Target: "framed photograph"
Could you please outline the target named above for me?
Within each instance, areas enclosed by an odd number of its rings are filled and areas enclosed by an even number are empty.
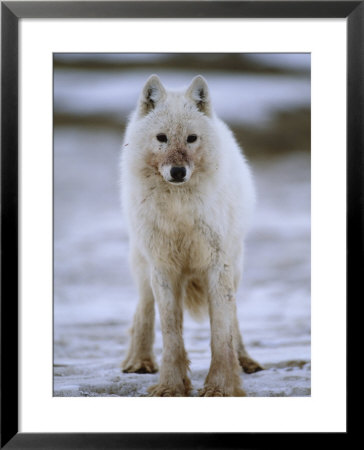
[[[1,2],[2,87],[1,200],[1,448],[26,448],[240,448],[263,445],[264,440],[276,438],[309,439],[311,433],[347,438],[347,306],[350,296],[361,294],[359,280],[364,268],[362,255],[363,169],[363,43],[364,7],[362,2],[194,2],[190,1],[82,2],[13,2]],[[197,322],[179,312],[167,313],[169,295],[181,302],[192,317],[206,306],[205,318]],[[244,248],[244,268],[242,283],[234,262],[242,263],[242,242],[254,197],[256,205]],[[216,263],[207,255],[234,255]],[[184,274],[178,286],[172,282],[174,272]],[[174,364],[176,352],[182,355]]]

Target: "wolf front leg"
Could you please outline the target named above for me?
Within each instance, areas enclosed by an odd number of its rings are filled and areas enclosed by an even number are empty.
[[[191,384],[187,374],[189,363],[184,346],[182,331],[183,322],[182,299],[180,286],[169,274],[155,269],[152,275],[152,286],[159,310],[163,341],[163,349],[162,364],[160,370],[160,379],[158,384],[150,387],[148,390],[151,396],[187,396],[191,389]]]
[[[245,392],[241,389],[240,368],[237,353],[234,327],[236,319],[236,312],[235,293],[233,279],[230,267],[223,263],[220,268],[209,273],[209,308],[211,332],[211,365],[205,383],[204,388],[199,391],[200,396],[245,396]]]

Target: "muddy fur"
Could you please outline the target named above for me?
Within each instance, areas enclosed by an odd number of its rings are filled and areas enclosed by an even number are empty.
[[[123,205],[128,222],[131,248],[131,265],[139,293],[139,302],[134,316],[128,353],[122,365],[124,372],[153,373],[158,369],[153,355],[155,301],[159,310],[163,341],[163,351],[159,384],[148,389],[151,396],[188,396],[192,386],[188,377],[189,363],[183,341],[183,312],[186,308],[196,318],[208,312],[211,326],[211,364],[200,396],[243,396],[240,374],[241,367],[249,373],[262,369],[260,365],[249,357],[242,340],[237,320],[235,295],[242,273],[244,239],[249,226],[254,204],[254,192],[251,172],[230,130],[214,113],[207,84],[203,77],[197,75],[185,91],[167,91],[157,76],[153,75],[147,81],[127,128],[122,149],[121,179]],[[183,168],[184,179],[175,179],[172,168]]]

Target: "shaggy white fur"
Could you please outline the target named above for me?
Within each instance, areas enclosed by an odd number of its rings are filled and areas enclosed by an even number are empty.
[[[124,372],[152,373],[158,370],[153,355],[154,325],[154,300],[158,306],[163,337],[163,356],[159,383],[149,389],[150,394],[156,396],[187,396],[191,389],[188,373],[188,361],[182,337],[183,311],[184,306],[197,316],[205,310],[210,312],[212,363],[200,396],[244,396],[239,375],[240,366],[249,373],[263,368],[250,358],[244,347],[237,321],[235,295],[242,274],[244,240],[250,223],[254,205],[254,190],[251,172],[231,131],[214,113],[206,81],[200,76],[195,77],[186,91],[170,92],[165,89],[157,76],[153,75],[148,80],[141,94],[139,102],[126,130],[122,154],[122,197],[129,228],[131,251],[131,264],[139,292],[139,301],[132,328],[129,350],[123,365]]]

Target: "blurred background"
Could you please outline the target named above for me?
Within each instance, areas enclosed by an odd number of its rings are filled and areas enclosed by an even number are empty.
[[[146,396],[148,386],[157,380],[158,375],[122,374],[120,367],[128,342],[128,331],[137,301],[137,295],[128,265],[128,239],[120,206],[119,179],[119,162],[123,132],[146,79],[153,73],[158,74],[166,88],[187,87],[194,75],[202,74],[208,82],[215,111],[232,129],[251,165],[255,176],[258,199],[254,223],[247,241],[245,275],[237,297],[239,320],[246,345],[252,356],[265,366],[266,370],[252,375],[242,374],[244,388],[249,396],[310,396],[310,54],[91,54],[54,54],[54,396]],[[191,379],[194,387],[193,396],[202,385],[209,367],[209,322],[197,323],[186,316],[184,330],[185,344],[191,360]],[[155,349],[159,361],[162,345],[158,320]]]

